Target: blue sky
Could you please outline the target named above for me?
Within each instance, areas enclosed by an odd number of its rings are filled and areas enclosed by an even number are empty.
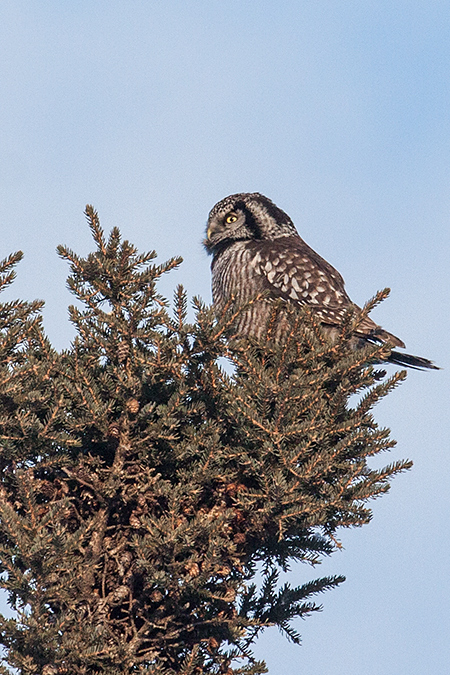
[[[303,647],[290,646],[274,629],[259,641],[256,652],[268,662],[272,675],[316,672],[325,675],[448,673],[450,592],[448,580],[449,436],[450,226],[450,5],[448,1],[280,0],[101,1],[3,0],[0,7],[0,212],[2,257],[19,248],[25,252],[12,295],[46,300],[45,326],[56,347],[67,347],[74,333],[67,320],[66,266],[54,253],[60,242],[85,255],[92,246],[82,212],[87,202],[97,207],[105,230],[116,226],[142,250],[157,249],[161,260],[181,253],[185,261],[180,270],[164,279],[161,290],[169,296],[178,282],[210,302],[209,261],[201,245],[207,213],[214,203],[233,191],[262,191],[292,216],[303,238],[342,272],[352,299],[361,304],[382,287],[391,286],[393,295],[374,312],[374,318],[405,341],[410,352],[432,358],[445,369],[437,373],[415,373],[375,411],[381,424],[390,426],[399,445],[384,462],[407,457],[415,460],[413,470],[395,480],[391,493],[374,504],[374,522],[362,529],[341,532],[345,550],[329,558],[318,572],[303,566],[292,569],[293,583],[326,574],[345,574],[349,580],[340,588],[323,596],[324,611],[297,626],[303,636]]]

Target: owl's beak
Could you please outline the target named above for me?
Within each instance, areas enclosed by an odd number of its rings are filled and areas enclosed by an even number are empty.
[[[206,238],[204,239],[203,243],[205,247],[209,254],[211,252],[212,248],[211,236],[213,235],[214,229],[212,225],[210,224],[207,228],[206,234]]]
[[[216,242],[217,238],[217,234],[220,234],[221,230],[221,225],[217,221],[213,219],[207,225],[205,244],[208,250],[212,248]]]

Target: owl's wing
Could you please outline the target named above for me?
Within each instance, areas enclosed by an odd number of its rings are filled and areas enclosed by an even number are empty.
[[[264,281],[264,287],[275,297],[280,297],[292,303],[314,305],[324,310],[330,308],[330,321],[340,320],[338,316],[333,317],[337,310],[345,310],[348,306],[353,304],[345,291],[344,281],[339,272],[313,250],[299,237],[290,236],[270,240],[261,240],[252,242],[252,259],[251,263],[256,273],[261,275]]]
[[[346,311],[350,307],[358,308],[347,295],[343,278],[337,270],[312,249],[298,235],[270,240],[261,240],[252,242],[253,252],[252,263],[256,273],[262,276],[264,289],[268,291],[271,297],[279,297],[292,304],[301,306],[309,305],[322,322],[329,326],[339,326],[343,321]],[[388,340],[396,346],[404,346],[403,342],[380,327],[367,316],[358,327],[357,334],[366,339],[383,342]]]

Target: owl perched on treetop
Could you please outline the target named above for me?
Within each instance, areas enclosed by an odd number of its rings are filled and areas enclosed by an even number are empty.
[[[228,196],[214,206],[208,217],[207,235],[204,243],[207,250],[213,257],[211,265],[213,302],[219,315],[230,301],[239,306],[244,306],[261,293],[263,298],[247,307],[239,316],[236,323],[236,331],[241,335],[262,339],[266,333],[268,322],[272,312],[272,299],[281,299],[293,307],[309,306],[320,320],[325,333],[332,339],[336,337],[347,310],[351,307],[358,309],[346,293],[342,275],[302,240],[289,216],[266,197],[258,193],[241,193]],[[388,332],[366,316],[354,334],[356,346],[367,342],[378,343],[388,342],[390,346],[404,348],[404,344],[400,339]],[[391,362],[417,368],[437,368],[427,359],[393,351],[388,358]]]

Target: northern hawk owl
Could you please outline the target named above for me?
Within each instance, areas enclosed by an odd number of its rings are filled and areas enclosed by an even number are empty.
[[[211,265],[213,302],[219,315],[230,301],[239,306],[244,306],[260,294],[264,294],[262,299],[243,310],[236,322],[236,332],[243,337],[251,336],[261,340],[265,334],[271,311],[273,298],[280,299],[294,307],[309,306],[320,320],[325,333],[334,338],[349,307],[357,308],[346,293],[343,279],[339,272],[303,241],[289,216],[266,197],[258,193],[239,193],[227,197],[216,204],[209,214],[205,244],[207,251],[213,256]],[[404,344],[400,339],[385,330],[368,317],[362,321],[354,335],[355,345],[367,342],[381,343],[388,342],[391,346],[403,348]],[[427,359],[393,351],[388,359],[394,363],[419,368],[437,368]]]

